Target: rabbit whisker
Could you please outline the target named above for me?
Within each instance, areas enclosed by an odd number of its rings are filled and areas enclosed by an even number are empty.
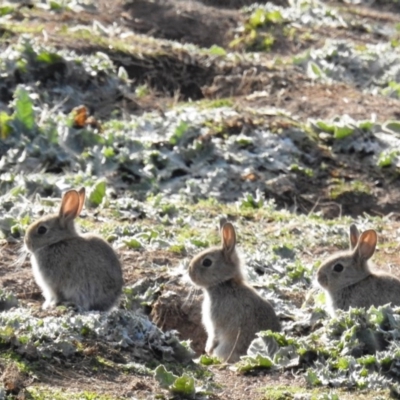
[[[16,260],[10,265],[13,266],[14,266],[16,271],[19,271],[22,267],[24,263],[29,255],[29,252],[25,246],[26,245],[22,245],[17,252],[18,255]]]
[[[238,341],[241,333],[241,328],[239,328],[237,336],[231,351],[226,361],[229,362],[230,359],[235,350]]]

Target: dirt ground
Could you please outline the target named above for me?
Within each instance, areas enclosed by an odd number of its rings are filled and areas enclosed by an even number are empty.
[[[232,97],[235,107],[242,112],[242,120],[232,122],[231,130],[254,127],[251,110],[274,107],[284,109],[292,114],[291,118],[303,121],[308,118],[325,119],[345,113],[357,120],[367,119],[376,114],[379,121],[400,119],[400,100],[363,93],[358,87],[343,83],[332,85],[316,83],[294,66],[283,69],[272,66],[271,60],[275,57],[287,58],[311,47],[319,47],[328,38],[346,38],[359,43],[379,43],[382,39],[379,34],[367,31],[318,28],[307,43],[282,37],[274,45],[270,53],[260,55],[259,65],[243,63],[240,67],[228,63],[220,63],[216,57],[198,57],[183,50],[176,53],[167,51],[156,59],[149,55],[127,55],[118,49],[90,44],[78,39],[62,37],[57,33],[60,25],[91,25],[94,19],[105,25],[119,24],[137,34],[207,47],[214,45],[226,48],[234,38],[236,30],[244,18],[239,8],[254,1],[236,0],[205,0],[201,1],[169,0],[108,1],[100,0],[98,10],[94,15],[89,12],[75,13],[71,12],[53,13],[31,8],[28,3],[21,4],[20,13],[12,18],[34,26],[43,25],[50,43],[59,48],[69,48],[84,54],[100,50],[108,54],[116,65],[124,67],[135,84],[147,83],[152,89],[151,95],[138,99],[124,92],[100,104],[88,105],[97,118],[107,118],[109,101],[115,102],[121,109],[137,114],[156,109],[162,114],[175,102],[204,99],[212,100]],[[299,137],[305,149],[315,156],[310,168],[325,162],[328,168],[310,177],[304,175],[291,177],[287,184],[276,188],[266,195],[275,199],[280,207],[306,214],[319,210],[327,219],[343,215],[358,216],[366,212],[372,215],[385,215],[391,213],[393,222],[400,219],[400,182],[396,171],[378,169],[375,165],[366,167],[361,156],[355,156],[352,152],[337,154],[333,157],[306,138]],[[183,289],[177,278],[172,278],[166,273],[149,275],[146,264],[176,266],[182,257],[166,252],[147,253],[125,250],[119,254],[124,266],[125,284],[130,285],[142,279],[163,283],[167,289],[148,312],[161,329],[179,329],[182,339],[191,338],[198,355],[203,351],[206,336],[200,322],[199,293],[189,289]],[[154,387],[167,398],[171,395],[159,388],[153,377],[116,373],[109,367],[94,375],[90,366],[92,360],[89,356],[68,365],[58,360],[45,365],[36,379],[45,385],[79,391],[85,390],[114,395],[117,386],[121,397],[154,398]],[[270,374],[262,371],[242,376],[226,366],[213,366],[214,381],[225,390],[209,397],[213,399],[265,399],[262,388],[268,386],[305,386],[304,377],[294,375],[289,369],[283,374]],[[0,270],[0,286],[14,293],[22,304],[30,306],[35,315],[48,315],[40,309],[43,298],[32,277],[29,258],[23,259],[18,245],[5,244],[0,249],[3,266]],[[367,6],[327,2],[362,17],[365,22],[397,23],[400,17],[398,4],[377,1]],[[21,392],[19,399],[25,399],[22,388],[33,383],[20,373],[0,366],[3,382],[16,387],[15,393]],[[349,183],[356,180],[364,182],[369,192],[345,191],[332,201],[333,178]],[[265,118],[278,128],[286,126],[290,118],[266,113]],[[51,84],[51,71],[47,70],[37,79],[44,84]],[[0,92],[0,99],[6,103],[12,98],[12,90]],[[10,33],[6,42],[16,41],[17,35]],[[264,179],[260,170],[255,179]],[[181,297],[187,299],[182,307]],[[388,261],[394,255],[387,254]]]

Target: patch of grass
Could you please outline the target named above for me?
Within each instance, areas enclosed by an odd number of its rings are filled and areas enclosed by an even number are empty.
[[[365,400],[373,400],[390,398],[388,391],[382,392],[383,391],[375,392],[372,391],[368,393],[359,391],[355,393],[351,391],[345,391],[341,389],[335,390],[333,391],[329,389],[321,388],[310,390],[306,390],[305,388],[296,386],[277,386],[273,387],[270,387],[263,389],[264,397],[265,400],[291,400],[297,398],[302,398],[310,400],[350,400],[355,398]]]
[[[306,168],[302,167],[297,164],[292,164],[291,166],[290,164],[289,170],[296,173],[300,173],[305,175],[309,177],[311,177],[314,175],[314,171],[310,168]]]
[[[104,48],[106,50],[110,50],[119,51],[130,54],[167,54],[165,50],[162,50],[160,41],[157,41],[150,37],[146,37],[141,35],[136,36],[128,42],[114,37],[111,38],[99,35],[89,26],[71,30],[66,26],[54,33],[55,37],[57,36],[63,40],[65,44],[72,43],[78,44],[84,42],[86,46],[95,46]],[[18,35],[23,33],[36,35],[41,34],[45,28],[45,26],[26,21],[24,24],[20,24],[8,23],[4,24],[4,28],[10,32]]]
[[[142,85],[138,85],[135,89],[135,94],[138,98],[142,98],[149,95],[151,92],[151,90],[147,84],[140,84]]]
[[[32,388],[29,388],[28,391],[31,396],[32,400],[41,400],[45,399],[60,400],[115,400],[121,397],[116,397],[108,395],[105,395],[87,391],[79,392],[73,392],[66,390],[55,390],[51,388],[47,387],[36,387]]]
[[[247,50],[270,51],[275,43],[275,31],[277,28],[281,30],[283,29],[281,27],[284,21],[282,14],[278,9],[274,10],[266,10],[259,8],[254,11],[248,18],[244,27],[243,32],[239,35],[230,43],[230,47],[235,48],[239,48],[243,47]]]
[[[304,388],[293,386],[276,386],[272,387],[268,387],[264,389],[263,388],[264,398],[266,400],[284,400],[293,399],[295,394],[299,394],[304,393],[306,392]]]
[[[176,254],[180,255],[184,255],[186,253],[186,249],[184,245],[182,244],[175,244],[177,245],[172,245],[168,250],[173,253]]]
[[[234,103],[233,99],[227,98],[222,98],[220,99],[203,99],[193,102],[185,102],[179,103],[179,107],[183,108],[189,106],[193,106],[197,107],[202,110],[212,109],[226,107],[233,107]]]
[[[28,374],[34,372],[34,366],[33,366],[24,359],[18,354],[12,350],[8,350],[1,353],[0,360],[4,360],[7,363],[12,363],[17,367],[20,372]]]
[[[369,186],[365,183],[361,181],[357,180],[352,181],[347,183],[344,179],[334,179],[330,188],[330,196],[332,200],[336,199],[341,195],[347,192],[354,192],[359,193],[370,194],[371,190]]]
[[[7,22],[2,25],[2,28],[7,30],[9,32],[18,36],[18,35],[23,34],[42,34],[42,33],[45,28],[45,26],[41,24],[25,23],[18,23],[16,24]]]

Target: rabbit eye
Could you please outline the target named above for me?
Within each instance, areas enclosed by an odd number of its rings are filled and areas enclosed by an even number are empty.
[[[342,272],[344,268],[342,264],[338,263],[339,264],[335,264],[333,268],[334,271],[337,272]]]
[[[47,228],[44,226],[40,226],[37,231],[38,233],[38,234],[42,235],[46,233],[47,232]]]
[[[205,258],[202,263],[203,266],[206,267],[210,267],[212,264],[212,260],[208,258]]]

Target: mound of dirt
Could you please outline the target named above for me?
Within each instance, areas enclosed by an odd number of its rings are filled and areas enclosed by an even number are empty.
[[[196,1],[157,0],[152,2],[145,0],[138,0],[140,1],[131,2],[124,4],[125,25],[132,29],[133,31],[159,38],[174,40],[183,43],[192,43],[202,47],[209,47],[213,45],[225,46],[232,38],[232,30],[237,27],[242,17],[238,11],[219,8],[211,8],[206,5]]]
[[[203,297],[201,293],[189,289],[185,286],[174,284],[168,284],[162,294],[154,304],[152,309],[151,316],[154,322],[164,331],[175,330],[179,332],[179,336],[181,340],[191,340],[191,346],[198,356],[204,352],[207,336],[201,322],[201,306]]]

